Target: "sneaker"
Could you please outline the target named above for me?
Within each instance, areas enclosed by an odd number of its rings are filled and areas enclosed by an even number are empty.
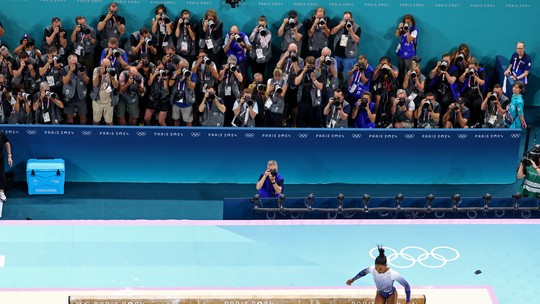
[[[4,192],[2,192],[4,191],[0,192],[0,199],[2,202],[6,202],[7,200],[7,198]]]

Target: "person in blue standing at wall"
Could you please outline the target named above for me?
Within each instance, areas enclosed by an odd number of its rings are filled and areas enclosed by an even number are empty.
[[[417,56],[417,43],[418,31],[414,17],[410,14],[406,14],[396,29],[395,36],[399,38],[400,40],[396,49],[396,53],[398,57],[398,69],[400,77],[400,83],[402,82],[405,74],[406,70],[410,69],[413,58]]]
[[[516,52],[512,56],[510,60],[509,65],[505,72],[505,74],[509,80],[511,85],[516,81],[522,81],[525,86],[528,84],[528,77],[531,67],[531,58],[525,51],[525,43],[521,41],[516,44]]]
[[[514,83],[512,89],[513,93],[510,104],[509,103],[508,109],[513,121],[509,125],[507,121],[504,121],[508,128],[526,128],[527,126],[524,116],[524,101],[523,96],[525,87],[524,82],[518,81]]]
[[[274,160],[268,160],[267,167],[264,173],[260,175],[259,179],[256,185],[256,188],[260,197],[278,197],[283,191],[284,183],[284,179],[278,172],[278,163]]]
[[[2,202],[6,202],[7,198],[4,192],[6,181],[4,171],[5,170],[4,165],[4,146],[8,156],[8,165],[11,167],[13,164],[11,148],[11,146],[8,139],[6,135],[3,131],[0,131],[0,140],[2,145],[2,149],[0,151],[0,199]]]

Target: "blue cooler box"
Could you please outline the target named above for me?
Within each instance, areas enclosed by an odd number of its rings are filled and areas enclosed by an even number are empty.
[[[33,195],[56,194],[64,194],[65,174],[65,163],[63,159],[54,158],[56,159],[29,159],[27,162],[27,167],[26,171],[27,175],[28,194]]]

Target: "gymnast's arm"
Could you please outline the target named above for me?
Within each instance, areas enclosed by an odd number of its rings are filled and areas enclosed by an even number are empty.
[[[411,294],[410,287],[409,283],[402,277],[401,277],[398,273],[394,279],[398,282],[404,287],[406,295],[406,301],[407,303],[410,302],[410,298]]]
[[[366,268],[359,272],[356,276],[351,279],[350,278],[347,282],[347,285],[351,285],[352,283],[358,279],[363,277],[371,272],[371,268],[374,266],[369,266],[371,267]]]

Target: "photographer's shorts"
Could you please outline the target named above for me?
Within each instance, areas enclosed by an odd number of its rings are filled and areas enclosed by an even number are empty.
[[[193,108],[192,106],[184,108],[181,108],[176,105],[173,105],[172,110],[172,119],[175,120],[179,120],[180,118],[180,113],[182,116],[182,120],[186,123],[191,123],[193,120]]]
[[[101,120],[103,118],[107,124],[111,124],[113,120],[113,116],[114,110],[111,102],[102,103],[96,102],[98,101],[93,101],[92,103],[93,115],[93,121],[97,123],[99,123]]]
[[[86,115],[88,111],[86,101],[81,101],[77,102],[72,102],[65,104],[64,109],[63,107],[64,114],[69,115],[73,115],[75,111],[75,108],[77,108],[77,113],[80,115]]]
[[[117,116],[119,117],[123,117],[125,116],[126,108],[127,110],[130,118],[138,118],[140,113],[139,111],[139,107],[138,102],[131,103],[127,103],[123,100],[120,100],[117,106]]]

